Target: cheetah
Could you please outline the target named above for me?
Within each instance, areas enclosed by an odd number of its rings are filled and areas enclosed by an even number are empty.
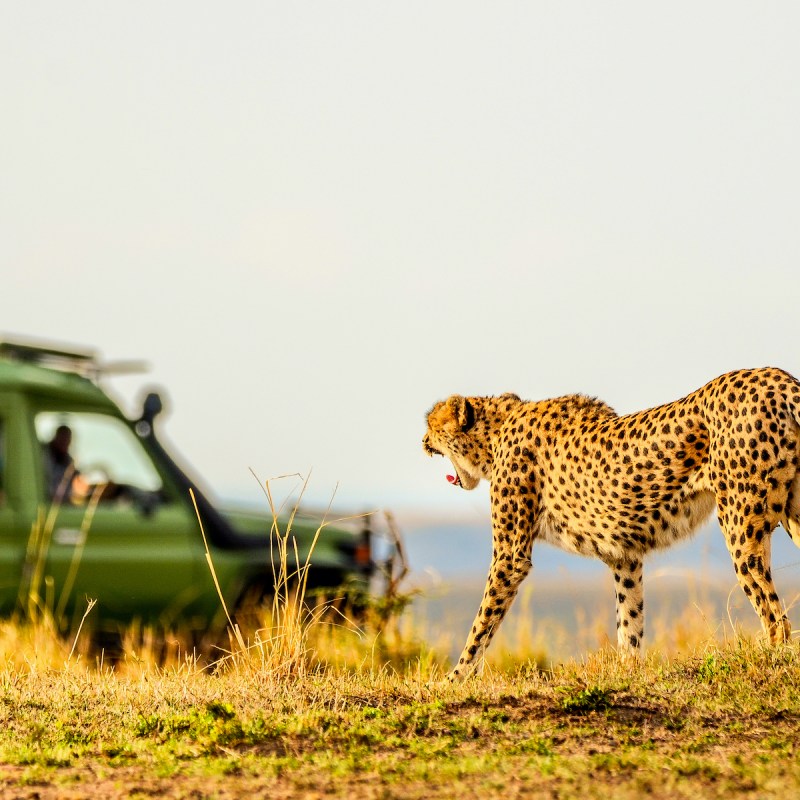
[[[468,491],[485,478],[490,484],[493,554],[483,599],[451,680],[467,675],[490,642],[529,570],[534,539],[540,538],[567,551],[600,559],[614,572],[618,653],[638,657],[644,633],[643,560],[650,551],[668,546],[693,534],[715,509],[741,588],[750,600],[771,643],[787,641],[792,630],[774,587],[770,567],[771,532],[780,524],[800,547],[800,382],[777,367],[727,372],[681,400],[621,417],[599,399],[577,394],[536,402],[524,401],[512,393],[490,398],[453,395],[430,409],[422,447],[427,454],[449,457],[455,472],[447,480]]]

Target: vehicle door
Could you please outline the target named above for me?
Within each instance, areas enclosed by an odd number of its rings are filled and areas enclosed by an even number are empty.
[[[30,468],[30,462],[21,457],[26,450],[23,439],[19,416],[19,409],[13,398],[0,395],[0,612],[6,614],[11,612],[17,603],[20,587],[20,569],[30,532],[30,515],[23,514],[25,478],[26,467]]]
[[[197,597],[196,570],[203,553],[196,519],[187,498],[179,498],[168,488],[135,433],[123,420],[108,414],[83,411],[42,410],[35,414],[34,425],[41,452],[44,517],[40,519],[39,542],[34,564],[29,566],[33,591],[60,616],[65,613],[82,614],[89,598],[97,600],[100,617],[155,619],[166,625],[176,622]]]

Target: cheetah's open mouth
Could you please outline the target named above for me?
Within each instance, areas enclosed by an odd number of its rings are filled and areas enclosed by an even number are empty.
[[[449,483],[455,486],[462,486],[460,476],[448,474],[446,477]]]

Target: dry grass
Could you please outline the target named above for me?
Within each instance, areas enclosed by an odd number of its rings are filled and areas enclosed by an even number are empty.
[[[577,632],[521,614],[499,632],[480,675],[455,686],[445,680],[447,664],[439,649],[425,644],[413,612],[400,617],[369,609],[356,625],[342,612],[303,602],[303,573],[285,571],[291,546],[290,525],[279,533],[275,599],[246,630],[231,625],[228,645],[212,665],[186,653],[177,637],[166,650],[153,631],[131,628],[123,642],[124,656],[112,666],[89,650],[86,635],[62,637],[51,615],[38,614],[24,624],[0,623],[0,795],[24,798],[133,797],[348,797],[447,798],[455,796],[653,798],[702,797],[787,798],[800,794],[800,765],[796,733],[800,715],[800,645],[770,647],[699,612],[704,598],[696,597],[678,617],[649,619],[652,646],[643,664],[620,661],[593,619],[576,620]],[[549,666],[548,642],[577,636],[587,643],[584,657]]]
[[[265,668],[256,650],[250,663],[232,658],[215,670],[202,669],[190,659],[168,668],[136,658],[110,669],[63,658],[65,650],[53,651],[54,664],[31,658],[13,667],[5,650],[0,682],[0,794],[22,797],[124,797],[148,794],[169,797],[242,797],[265,794],[287,797],[451,797],[456,795],[598,797],[612,793],[618,798],[702,796],[791,797],[800,789],[795,730],[800,716],[800,671],[797,642],[774,649],[748,639],[721,645],[704,645],[695,654],[670,658],[654,653],[641,666],[620,661],[610,649],[543,671],[529,664],[486,667],[482,676],[458,685],[447,684],[441,664],[415,656],[398,668],[378,659],[373,641],[355,668],[315,662],[296,675]],[[25,647],[45,639],[12,641],[3,630],[3,644]]]

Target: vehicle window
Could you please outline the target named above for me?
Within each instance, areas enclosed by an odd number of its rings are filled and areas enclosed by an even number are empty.
[[[120,419],[97,413],[48,411],[37,414],[35,421],[36,433],[41,446],[46,488],[50,499],[78,503],[87,499],[93,492],[101,490],[101,501],[127,501],[134,502],[158,495],[162,488],[162,481],[145,450],[133,432]]]

